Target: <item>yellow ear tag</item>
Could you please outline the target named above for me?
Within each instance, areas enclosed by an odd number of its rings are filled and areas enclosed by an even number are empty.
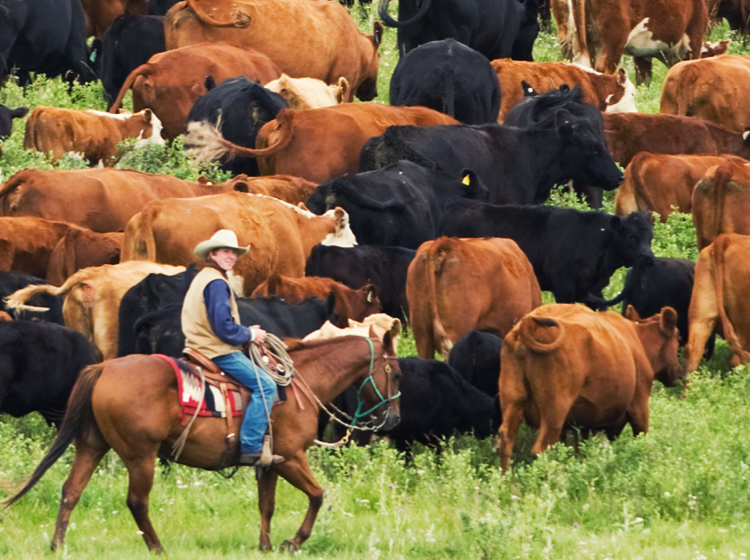
[[[462,183],[465,185],[470,185],[470,177],[468,174],[463,178]]]

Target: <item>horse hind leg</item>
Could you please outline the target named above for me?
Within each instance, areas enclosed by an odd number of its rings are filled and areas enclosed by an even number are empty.
[[[149,496],[153,483],[158,448],[154,447],[154,449],[137,457],[127,459],[123,457],[123,461],[128,471],[129,481],[127,504],[144,539],[149,549],[159,553],[163,552],[163,548],[156,534],[148,514]]]
[[[100,436],[91,434],[87,437],[79,439],[76,443],[76,453],[69,476],[63,486],[61,504],[51,545],[53,551],[62,544],[72,511],[76,506],[83,491],[87,485],[94,471],[110,448]]]

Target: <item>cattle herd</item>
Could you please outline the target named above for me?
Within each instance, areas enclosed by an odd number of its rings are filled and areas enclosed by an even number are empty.
[[[304,338],[329,323],[344,329],[379,312],[401,320],[412,332],[419,357],[401,358],[401,424],[381,433],[409,454],[411,442],[436,443],[456,430],[486,437],[495,434],[503,469],[508,469],[521,422],[540,431],[532,452],[536,455],[574,429],[617,437],[628,423],[635,434],[649,431],[649,396],[655,379],[667,386],[684,385],[719,335],[731,346],[734,366],[750,361],[750,229],[749,108],[742,93],[750,82],[750,56],[727,55],[728,42],[706,43],[711,23],[724,16],[739,33],[747,33],[749,5],[734,0],[401,0],[389,10],[389,0],[366,9],[380,17],[364,33],[342,3],[326,0],[0,0],[0,76],[26,86],[40,73],[74,82],[102,81],[109,110],[0,106],[0,138],[24,133],[23,149],[46,153],[54,166],[67,152],[79,152],[91,167],[75,170],[20,169],[0,185],[0,291],[4,309],[0,331],[0,411],[19,416],[35,410],[57,425],[81,367],[135,353],[181,355],[184,339],[180,324],[182,301],[197,268],[192,248],[220,229],[232,229],[251,252],[239,259],[231,277],[243,325],[258,325],[283,338]],[[215,162],[231,179],[199,182],[115,168],[126,138],[140,144],[172,142],[183,134],[186,151],[198,162]],[[654,220],[666,221],[671,212],[692,213],[700,255],[697,262],[654,257],[651,247]],[[636,88],[620,64],[623,55],[634,56],[637,83],[651,81],[653,57],[669,66],[657,115],[636,112]],[[532,51],[543,13],[554,15],[563,55],[573,62],[533,62]],[[384,92],[377,87],[385,26],[396,28],[399,60]],[[595,209],[587,212],[544,205],[554,187],[567,184]],[[618,268],[630,267],[622,293],[608,302],[602,292]],[[601,211],[605,191],[615,191],[615,216]],[[357,395],[346,391],[336,402],[352,414]],[[542,290],[551,292],[557,303],[542,306]],[[131,91],[133,113],[120,109]],[[622,302],[622,316],[605,310]]]

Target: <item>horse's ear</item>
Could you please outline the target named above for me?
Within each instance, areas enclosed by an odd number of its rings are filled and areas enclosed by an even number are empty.
[[[391,334],[391,331],[387,331],[384,335],[383,340],[384,349],[395,354],[396,350],[393,344],[393,338]]]
[[[377,335],[373,327],[373,325],[371,325],[370,324],[368,337],[372,339],[375,338],[376,340],[377,336]]]

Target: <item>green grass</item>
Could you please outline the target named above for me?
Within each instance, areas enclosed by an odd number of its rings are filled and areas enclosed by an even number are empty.
[[[557,445],[533,462],[529,453],[535,434],[522,427],[511,473],[503,477],[491,441],[464,436],[447,441],[442,453],[418,446],[412,463],[407,463],[383,440],[367,448],[349,448],[334,452],[316,448],[308,452],[316,477],[328,491],[311,539],[303,546],[302,557],[351,559],[416,558],[505,559],[746,559],[750,551],[750,368],[729,369],[730,350],[720,341],[713,359],[692,375],[686,399],[657,384],[651,402],[651,432],[634,439],[628,430],[612,444],[598,437],[585,442],[576,453],[571,446]],[[157,531],[171,558],[269,558],[256,551],[258,536],[257,488],[251,472],[240,472],[231,481],[204,471],[177,466],[157,476],[151,496],[151,515]],[[151,558],[126,507],[127,474],[120,460],[110,453],[93,478],[74,513],[61,558],[97,559]],[[0,515],[0,557],[34,559],[47,557],[63,484],[74,454],[71,448],[29,495]],[[37,465],[55,434],[36,414],[19,420],[4,416],[0,421],[0,496],[10,494]],[[62,81],[39,79],[26,92],[11,84],[0,91],[0,102],[14,107],[44,105],[104,109],[100,85],[76,86],[70,94]],[[194,179],[201,172],[182,154],[179,140],[171,147],[135,151],[129,144],[120,166]],[[666,224],[656,223],[653,247],[656,255],[696,259],[695,233],[689,216],[673,214]],[[296,533],[307,505],[302,494],[282,481],[279,485],[272,535],[274,546]],[[23,119],[5,144],[1,166],[7,177],[23,167],[52,168],[45,156],[22,151]],[[387,103],[389,77],[398,60],[395,30],[385,29],[377,102]],[[666,67],[655,61],[653,82],[638,89],[636,100],[641,111],[656,112]],[[560,53],[554,35],[541,35],[535,46],[536,60],[560,60]],[[362,29],[372,32],[373,10],[356,7],[352,10]],[[551,204],[581,208],[581,204],[567,193],[553,193]],[[610,298],[620,291],[626,270],[617,271],[605,293]],[[408,334],[401,339],[399,355],[416,355],[413,339]],[[712,29],[711,41],[731,35],[725,25]],[[82,162],[70,156],[61,167],[75,168]],[[614,193],[606,193],[605,210],[612,212]],[[625,57],[623,64],[634,80],[633,62]],[[731,53],[748,52],[735,40]]]

